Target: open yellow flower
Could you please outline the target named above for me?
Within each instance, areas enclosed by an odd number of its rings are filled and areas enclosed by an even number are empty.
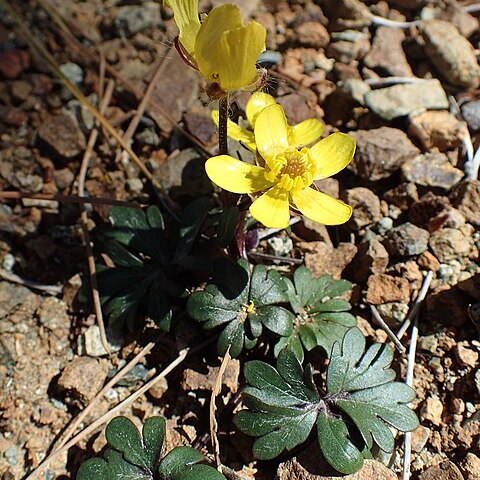
[[[323,125],[318,119],[307,119],[293,126],[288,125],[288,137],[290,145],[296,147],[303,145],[308,145],[319,139],[323,132]],[[247,103],[245,111],[247,119],[252,129],[254,129],[257,117],[262,110],[268,106],[277,104],[273,96],[262,92],[254,92]],[[256,151],[255,135],[253,131],[241,127],[229,119],[227,120],[227,132],[228,136],[242,143],[245,147],[254,152]],[[211,115],[214,122],[218,127],[219,121],[219,110],[213,110]]]
[[[292,203],[301,213],[311,220],[327,225],[335,225],[344,223],[351,217],[352,207],[311,187],[314,180],[330,177],[346,167],[353,157],[355,150],[355,141],[351,136],[341,133],[335,133],[321,140],[310,148],[296,148],[290,144],[288,125],[281,105],[274,104],[262,109],[258,114],[255,123],[254,133],[257,150],[265,162],[265,167],[251,165],[227,155],[216,156],[208,159],[205,166],[207,174],[211,180],[225,190],[240,194],[252,194],[264,191],[250,206],[250,214],[268,228],[284,228],[288,226],[290,216],[289,207]]]
[[[179,30],[179,40],[184,52],[189,59],[198,69],[209,84],[218,85],[222,93],[234,90],[248,88],[255,84],[258,80],[256,64],[259,54],[265,49],[266,29],[256,21],[251,21],[247,26],[243,23],[238,5],[226,4],[213,8],[204,21],[200,22],[198,11],[198,0],[165,0],[165,4],[172,8],[175,22]]]

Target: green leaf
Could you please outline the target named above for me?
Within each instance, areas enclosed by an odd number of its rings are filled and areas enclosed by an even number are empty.
[[[205,457],[198,451],[188,446],[179,446],[170,451],[162,460],[158,469],[159,474],[163,478],[171,478],[187,468],[192,466],[200,462],[205,461]]]
[[[153,480],[153,476],[152,472],[132,464],[125,460],[121,453],[112,449],[108,449],[105,453],[105,458],[107,461],[107,476],[108,480]]]
[[[190,251],[211,206],[210,198],[202,197],[190,203],[185,209],[182,215],[180,223],[179,239],[174,258],[174,262],[180,261],[186,257]]]
[[[235,231],[237,226],[239,215],[239,209],[235,205],[230,207],[225,207],[221,213],[220,218],[217,229],[217,241],[221,249],[222,248],[226,248],[232,242],[235,235]]]
[[[268,270],[262,265],[256,265],[253,270],[251,280],[249,300],[254,302],[255,307],[288,302],[288,298],[287,287],[282,277],[278,271],[274,270]]]
[[[169,300],[168,298],[159,286],[157,282],[154,282],[149,290],[147,300],[147,314],[157,325],[162,330],[168,332],[170,329],[172,317],[172,313]]]
[[[302,266],[295,270],[293,278],[295,287],[290,298],[290,302],[298,307],[294,311],[298,311],[307,305],[312,297],[318,291],[318,282],[313,277],[309,269],[303,266]]]
[[[270,459],[275,457],[285,450],[290,450],[305,441],[312,429],[317,417],[316,405],[318,400],[317,393],[307,387],[303,379],[303,371],[300,364],[294,354],[287,350],[283,350],[279,356],[276,369],[261,361],[252,361],[245,364],[244,373],[248,385],[244,391],[244,403],[250,409],[241,411],[235,416],[234,421],[238,428],[245,433],[259,437],[254,444],[253,451],[255,456],[260,459]]]
[[[226,477],[213,467],[206,465],[201,464],[199,465],[195,465],[178,473],[177,475],[173,476],[171,480],[226,480]]]
[[[104,246],[106,252],[116,266],[127,267],[143,267],[144,263],[139,257],[135,255],[125,248],[122,244],[117,241],[113,240],[105,243]]]
[[[154,471],[160,461],[163,445],[165,440],[166,428],[166,423],[163,418],[154,416],[146,420],[143,425],[142,432],[143,442],[145,454],[147,456],[149,464]]]
[[[267,305],[265,306],[261,306],[248,315],[250,322],[252,322],[254,318],[271,331],[281,336],[290,336],[293,331],[293,323],[294,315],[290,312],[282,307],[271,305]]]
[[[349,302],[343,299],[331,299],[323,302],[319,302],[310,307],[309,310],[310,313],[333,312],[341,312],[350,310],[351,306]]]
[[[108,465],[106,461],[102,459],[95,458],[88,460],[81,465],[78,471],[76,478],[78,480],[112,480],[107,476],[108,472]]]
[[[363,465],[363,455],[359,450],[348,438],[348,430],[343,420],[332,415],[324,410],[320,410],[317,421],[317,436],[320,448],[324,457],[331,466],[341,473],[346,474],[352,474],[358,471]]]

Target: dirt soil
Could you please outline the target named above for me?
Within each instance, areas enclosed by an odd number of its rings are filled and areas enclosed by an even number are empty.
[[[272,233],[248,252],[251,261],[265,263],[287,272],[302,262],[318,275],[328,273],[354,282],[351,300],[360,326],[370,340],[387,341],[386,333],[371,319],[372,304],[395,332],[405,318],[429,270],[434,276],[421,310],[414,381],[417,397],[413,405],[423,425],[412,435],[412,478],[480,480],[480,267],[480,183],[473,155],[480,142],[480,26],[476,2],[449,0],[238,0],[245,18],[255,18],[267,28],[268,91],[284,106],[290,125],[315,116],[325,123],[325,134],[340,131],[354,135],[358,149],[350,166],[334,178],[318,182],[319,189],[354,206],[353,216],[346,226],[326,228],[301,218],[288,233]],[[12,17],[0,8],[0,397],[0,478],[24,479],[52,450],[69,424],[97,394],[105,383],[151,340],[157,343],[151,352],[95,405],[80,425],[82,429],[131,394],[176,357],[181,348],[202,343],[206,334],[181,310],[176,312],[171,333],[162,334],[150,323],[140,332],[112,342],[113,354],[104,356],[93,311],[77,301],[82,276],[89,273],[78,202],[80,167],[96,119],[54,75],[47,60],[35,51]],[[217,132],[208,112],[216,106],[204,94],[198,73],[185,65],[171,44],[177,32],[169,10],[156,1],[11,1],[30,32],[51,54],[65,76],[97,107],[111,81],[114,90],[104,114],[112,126],[124,136],[155,74],[146,109],[128,138],[134,151],[178,208],[201,195],[219,197],[203,171],[203,160],[216,152]],[[138,423],[152,415],[164,415],[168,421],[168,446],[193,444],[209,452],[208,422],[209,394],[220,363],[213,348],[207,346],[122,412]],[[222,461],[243,479],[327,478],[304,469],[298,450],[271,462],[255,462],[251,456],[251,440],[234,430],[230,415],[242,380],[239,363],[231,362],[224,384],[219,431]],[[104,128],[100,128],[85,178],[87,195],[149,205],[159,203],[147,179]],[[43,479],[73,479],[81,462],[102,449],[106,442],[101,427],[55,459],[42,474]],[[403,436],[398,435],[398,447],[392,458],[382,458],[394,473],[370,461],[357,479],[401,478]],[[87,207],[88,227],[94,246],[99,228],[106,225],[109,206],[100,201]],[[249,93],[236,95],[231,114],[235,120],[242,115]],[[407,357],[397,353],[394,365],[400,378],[405,378]],[[200,0],[201,13],[222,2],[218,0]],[[245,152],[237,142],[229,142],[230,152]],[[168,210],[163,210],[168,224],[176,224]],[[401,341],[408,347],[410,330]]]

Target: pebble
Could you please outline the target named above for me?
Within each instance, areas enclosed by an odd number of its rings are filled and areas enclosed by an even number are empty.
[[[419,453],[423,450],[430,436],[431,432],[432,431],[428,428],[421,425],[412,433],[411,438],[411,443],[412,451]]]
[[[453,85],[464,88],[477,88],[480,84],[480,68],[477,62],[476,55],[474,48],[470,42],[460,34],[458,30],[452,23],[440,20],[430,20],[422,23],[420,29],[422,35],[425,41],[425,50],[430,59],[440,73],[447,81]]]
[[[389,258],[388,253],[382,243],[376,238],[363,242],[359,245],[357,254],[353,261],[349,272],[356,283],[364,283],[370,274],[374,274],[383,273],[388,266]]]
[[[386,201],[392,204],[396,207],[400,209],[400,211],[406,211],[410,209],[411,205],[418,201],[419,199],[418,191],[415,183],[409,182],[402,182],[401,184],[394,188],[384,193],[383,198]]]
[[[446,263],[459,257],[464,257],[468,255],[471,249],[471,239],[465,236],[460,230],[452,228],[444,228],[430,234],[429,244],[430,248],[437,259],[442,263]]]
[[[435,396],[429,396],[425,401],[422,406],[420,412],[421,419],[424,420],[429,421],[436,426],[440,426],[442,422],[443,405],[439,398]]]
[[[30,82],[23,80],[16,80],[11,83],[11,93],[15,100],[20,102],[25,101],[32,92],[33,88]]]
[[[77,357],[64,367],[57,381],[58,388],[66,394],[65,402],[79,406],[85,406],[92,400],[102,387],[107,376],[108,370],[107,362],[101,361],[88,357]]]
[[[407,221],[406,223],[394,228],[387,233],[384,244],[389,253],[395,255],[408,256],[419,255],[427,250],[428,246],[429,232],[418,227]]]
[[[473,368],[477,366],[479,356],[478,352],[475,351],[467,347],[468,342],[458,342],[455,348],[455,352],[456,358],[461,367],[469,367]]]
[[[345,191],[345,202],[353,208],[353,213],[347,225],[354,230],[357,231],[369,225],[377,223],[382,217],[380,207],[380,200],[370,189],[362,187],[356,187]]]
[[[22,72],[27,69],[30,65],[30,57],[27,51],[16,49],[11,50],[7,50],[0,52],[0,74],[4,77],[8,79],[14,79],[21,75]]]
[[[84,72],[80,66],[72,62],[68,62],[61,65],[60,68],[61,72],[73,83],[78,86],[82,85],[84,78]]]
[[[397,328],[403,323],[406,318],[408,314],[409,308],[407,304],[402,302],[388,302],[383,304],[377,305],[377,309],[384,321],[392,328]]]
[[[379,235],[383,235],[387,232],[393,228],[393,219],[389,217],[383,217],[378,223],[376,229],[376,230]]]
[[[118,8],[114,23],[117,31],[120,36],[129,37],[160,24],[160,7],[152,2],[147,2],[141,5],[126,5]]]
[[[302,46],[307,47],[318,49],[326,47],[329,44],[330,38],[329,34],[326,28],[319,22],[308,21],[303,23],[296,27],[295,32],[297,36],[298,41]]]
[[[47,297],[37,311],[37,315],[40,323],[47,328],[52,331],[64,328],[69,328],[70,324],[70,319],[68,313],[68,307],[65,302],[55,297]]]
[[[395,277],[382,273],[380,274],[375,274],[370,276],[367,283],[366,301],[368,304],[377,305],[393,302],[397,302],[408,303],[410,299],[409,281],[400,277]]]
[[[126,186],[129,192],[136,193],[141,193],[143,190],[144,186],[142,180],[139,178],[130,178],[126,180]]]
[[[362,58],[370,49],[369,34],[354,30],[346,30],[342,32],[336,32],[332,34],[332,41],[326,49],[326,56],[344,64],[348,64]]]
[[[400,84],[380,89],[372,90],[365,95],[365,103],[371,110],[386,120],[392,120],[399,117],[407,115],[420,108],[431,109],[449,109],[449,104],[447,96],[441,84],[437,79],[417,83],[407,84]]]
[[[348,93],[353,99],[361,105],[365,105],[365,99],[364,101],[365,94],[371,90],[370,86],[365,82],[360,79],[350,78],[343,82],[342,89]]]
[[[453,205],[464,214],[467,221],[476,227],[480,226],[480,180],[475,180],[471,181],[465,181],[458,184],[451,196]]]
[[[422,472],[418,478],[420,480],[465,480],[457,466],[448,460],[446,460],[438,465],[432,466],[428,468],[423,472]]]
[[[376,31],[371,48],[363,60],[366,66],[372,69],[377,69],[382,73],[386,72],[389,76],[399,76],[404,77],[413,76],[412,70],[407,60],[402,44],[405,39],[405,34],[403,30],[398,28],[380,26]]]
[[[293,248],[293,242],[291,238],[287,236],[288,237],[274,237],[267,239],[267,243],[270,248],[273,255],[283,257],[289,255]]]
[[[84,332],[79,342],[79,355],[85,354],[91,357],[100,357],[108,354],[107,353],[103,346],[101,339],[100,330],[97,325],[92,325]],[[108,338],[109,346],[111,352],[116,352],[120,350],[123,343],[122,338],[114,339],[109,334]]]
[[[77,123],[70,115],[64,114],[52,116],[42,124],[38,132],[39,137],[45,142],[60,156],[66,158],[72,158],[77,156],[84,151],[86,144],[84,135]]]
[[[425,149],[429,149],[435,147],[441,151],[450,150],[461,146],[466,127],[465,122],[460,121],[448,111],[428,111],[413,115],[409,117],[410,122],[408,130],[409,135],[416,137],[421,141]]]
[[[472,452],[468,452],[465,457],[462,461],[459,466],[464,476],[465,480],[478,480],[480,472],[480,458]]]
[[[17,456],[18,454],[17,447],[13,446],[5,450],[4,455],[8,463],[13,466],[17,464],[18,460]]]
[[[70,187],[73,183],[75,179],[75,176],[71,169],[67,168],[61,169],[55,169],[53,173],[54,180],[56,185],[59,190],[63,190]]]
[[[435,353],[437,351],[438,343],[438,338],[433,334],[425,336],[420,336],[418,340],[418,349],[420,350],[427,351],[431,353]]]
[[[461,110],[463,118],[467,123],[470,129],[475,130],[475,131],[480,130],[480,100],[476,100],[471,102],[465,103],[461,106]]]
[[[399,169],[407,161],[416,157],[420,152],[404,132],[398,129],[387,127],[382,127],[377,129],[349,132],[355,139],[357,145],[355,156],[348,168],[365,180],[371,182],[386,178]]]

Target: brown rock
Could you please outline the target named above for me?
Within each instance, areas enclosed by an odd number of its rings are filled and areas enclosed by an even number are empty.
[[[367,6],[359,0],[339,0],[335,2],[325,2],[323,6],[325,13],[328,17],[331,23],[332,30],[338,30],[360,28],[371,25],[370,12]]]
[[[419,480],[465,480],[459,469],[451,462],[447,460],[443,462],[438,465],[432,466],[420,474]]]
[[[478,480],[480,473],[480,458],[476,455],[470,452],[468,452],[465,457],[459,465],[462,472],[466,480]]]
[[[212,145],[216,140],[216,129],[209,114],[205,110],[205,108],[199,108],[193,109],[185,113],[183,117],[187,130],[205,145]]]
[[[376,274],[369,277],[367,285],[366,302],[373,305],[377,305],[392,302],[403,302],[408,303],[410,298],[409,283],[406,279],[399,277],[395,277],[385,274]]]
[[[426,0],[389,0],[389,3],[391,3],[400,7],[408,9],[416,9],[424,5],[425,1]]]
[[[471,43],[461,35],[456,27],[451,23],[439,20],[431,20],[423,22],[420,29],[426,44],[425,49],[427,54],[440,73],[452,84],[459,87],[470,88],[477,88],[480,84],[480,69],[478,65],[474,48]]]
[[[455,189],[452,195],[452,202],[454,206],[464,214],[468,222],[469,222],[476,226],[480,226],[480,180],[474,180],[472,181],[466,181],[459,184]]]
[[[389,177],[389,176],[400,168],[404,162],[417,156],[419,152],[403,131],[388,127],[381,127],[381,128],[370,130],[361,130],[349,133],[355,138],[357,146],[356,152],[353,160],[348,168],[365,180],[374,181]]]
[[[411,206],[411,205],[419,200],[418,192],[417,188],[415,184],[411,182],[405,182],[392,189],[384,193],[383,198],[386,201],[394,205],[404,211],[408,210]]]
[[[436,272],[438,271],[440,267],[440,263],[436,257],[431,253],[427,251],[426,251],[419,256],[418,261],[418,266],[423,269],[426,270],[433,270],[431,271]]]
[[[417,137],[422,143],[425,148],[428,149],[435,147],[442,151],[453,149],[462,146],[462,138],[465,132],[466,124],[458,119],[447,111],[427,111],[410,117],[410,122],[408,130],[409,135]]]
[[[418,255],[427,250],[429,235],[428,231],[417,227],[409,222],[406,223],[394,228],[387,233],[384,244],[388,252],[392,255],[409,256]]]
[[[439,426],[442,422],[443,405],[439,398],[435,396],[429,396],[425,401],[422,406],[420,413],[421,419],[429,421],[433,424]]]
[[[404,30],[398,28],[382,27],[377,28],[371,49],[368,54],[364,57],[364,62],[367,67],[379,70],[381,74],[385,72],[390,76],[414,76],[411,68],[407,61],[402,45],[405,38]]]
[[[436,257],[440,262],[445,263],[459,257],[464,257],[469,254],[471,247],[471,240],[468,238],[459,230],[451,228],[444,228],[432,233],[429,240],[429,246]]]
[[[425,227],[430,230],[430,225],[435,218],[440,214],[445,213],[445,215],[450,207],[450,203],[447,197],[433,194],[431,191],[422,196],[420,200],[412,205],[409,212],[409,217],[412,223],[421,227]],[[441,224],[437,228],[441,228]],[[432,231],[436,229],[433,227]]]
[[[84,151],[86,145],[84,135],[76,122],[68,114],[61,114],[50,117],[40,128],[38,132],[40,138],[44,141],[59,155],[65,158],[72,158],[77,156]]]
[[[282,106],[289,121],[291,125],[292,124],[300,123],[302,121],[314,117],[316,112],[312,110],[309,105],[307,97],[303,95],[296,93],[292,93],[278,98],[277,101]]]
[[[212,390],[217,379],[220,367],[218,366],[208,366],[208,374],[203,374],[191,369],[184,370],[182,385],[183,390]],[[238,386],[238,379],[240,371],[240,362],[236,359],[230,359],[223,375],[222,382],[232,393],[236,393]]]
[[[323,242],[301,242],[296,245],[305,251],[305,264],[311,271],[315,278],[328,273],[337,279],[341,278],[343,270],[348,266],[355,256],[357,252],[357,247],[351,243],[341,243],[335,248]]]
[[[9,79],[13,79],[17,78],[20,74],[30,66],[30,57],[27,51],[21,50],[6,50],[0,53],[0,74]]]
[[[4,123],[4,124],[18,127],[27,122],[28,120],[28,116],[22,109],[13,107],[8,107],[0,104],[0,122]]]
[[[469,367],[473,368],[477,366],[479,355],[475,350],[468,348],[468,342],[458,342],[455,348],[455,352],[456,358],[461,367]]]
[[[370,46],[369,35],[362,32],[349,30],[347,34],[338,33],[333,36],[334,41],[331,42],[326,49],[326,54],[328,58],[333,58],[339,62],[346,64],[348,64],[356,60],[362,59],[369,50]]]
[[[58,380],[58,386],[66,395],[65,402],[81,406],[86,406],[102,388],[108,372],[108,367],[107,363],[88,357],[78,357],[65,366]]]
[[[315,48],[317,49],[322,48],[328,45],[330,38],[327,30],[324,26],[317,22],[311,21],[307,21],[296,27],[295,31],[297,36],[298,41],[302,46]]]
[[[380,241],[375,238],[372,239],[359,245],[358,251],[349,269],[349,272],[353,280],[358,283],[362,283],[367,279],[369,275],[383,273],[388,265],[389,259],[388,253]]]
[[[382,217],[380,206],[380,200],[370,189],[362,187],[356,187],[345,191],[345,202],[353,208],[353,213],[351,218],[348,223],[348,226],[354,230],[359,230],[366,226],[377,223]]]
[[[418,453],[422,451],[426,444],[429,438],[431,432],[432,431],[428,428],[421,425],[412,433],[411,440],[412,450]]]

